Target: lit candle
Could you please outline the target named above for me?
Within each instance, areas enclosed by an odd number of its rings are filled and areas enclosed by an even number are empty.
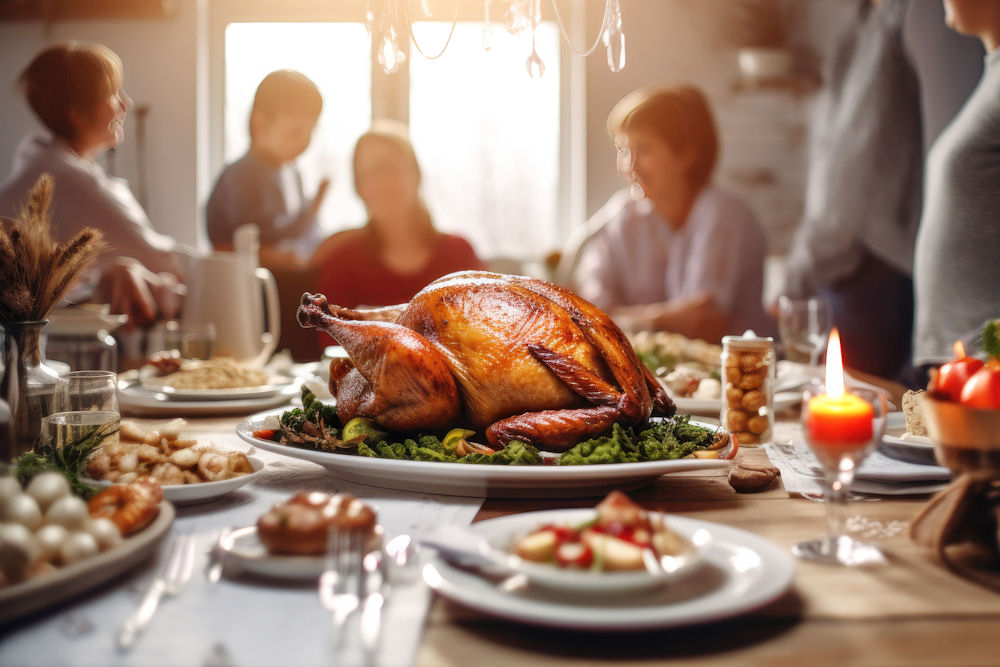
[[[873,408],[868,402],[857,396],[846,392],[844,386],[844,378],[839,335],[835,327],[831,332],[828,345],[826,373],[826,387],[827,393],[812,397],[808,402],[806,426],[808,435],[813,445],[851,447],[869,442],[873,435]]]

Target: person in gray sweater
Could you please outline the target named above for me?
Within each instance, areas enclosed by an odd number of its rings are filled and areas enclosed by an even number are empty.
[[[913,342],[913,364],[919,369],[951,359],[954,341],[961,340],[973,348],[985,322],[1000,315],[1000,47],[1000,0],[944,0],[947,25],[959,33],[977,36],[986,48],[985,67],[977,87],[947,128],[938,136],[927,158],[923,212],[917,238],[914,264],[915,322]]]

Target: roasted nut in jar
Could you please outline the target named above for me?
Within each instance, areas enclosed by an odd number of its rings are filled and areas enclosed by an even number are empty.
[[[763,434],[770,427],[770,421],[766,415],[754,415],[747,420],[747,429],[753,433],[759,435]]]
[[[733,431],[742,431],[747,430],[748,418],[749,416],[747,412],[737,409],[732,409],[727,412],[727,417],[725,423],[726,429]]]
[[[739,368],[745,373],[753,372],[766,367],[768,363],[766,355],[754,353],[744,353],[739,355]]]
[[[761,369],[753,372],[744,373],[739,384],[740,388],[747,390],[757,389],[763,385],[767,373],[767,369]]]
[[[772,409],[774,366],[773,340],[769,338],[758,338],[749,333],[745,336],[728,336],[723,339],[722,366],[724,370],[724,400],[720,416],[722,425],[736,435],[742,444],[756,444],[770,439],[773,422]]]
[[[741,408],[751,412],[755,413],[767,404],[767,397],[765,392],[759,389],[747,391],[743,394],[739,403]]]

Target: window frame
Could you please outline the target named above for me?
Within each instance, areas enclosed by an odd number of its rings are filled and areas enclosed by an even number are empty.
[[[278,4],[270,0],[213,0],[208,5],[207,35],[208,81],[220,82],[206,90],[208,101],[208,160],[212,184],[224,167],[225,81],[225,33],[227,24],[237,22],[363,22],[366,3],[359,1],[347,3],[316,0],[285,0]],[[556,234],[557,238],[566,238],[573,226],[584,219],[586,208],[586,74],[584,58],[576,55],[563,38],[560,42],[560,66],[558,72],[546,71],[546,77],[558,73],[560,81],[560,124]],[[377,45],[373,43],[370,56],[372,64],[372,118],[384,117],[409,122],[409,57],[396,73],[387,76],[378,65],[374,51]],[[457,0],[427,0],[435,20],[450,21],[458,2],[458,21],[483,21],[483,6],[479,3],[462,3]],[[585,0],[562,0],[560,10],[568,33],[576,45],[582,43],[585,21]],[[495,258],[484,252],[486,258],[538,262],[548,252],[557,248],[525,250],[524,256],[515,258]],[[542,2],[542,19],[556,21],[550,3]],[[505,31],[502,15],[492,16],[494,31]],[[436,53],[441,45],[421,44],[425,52]],[[409,0],[413,9],[419,11],[420,1]],[[412,50],[411,57],[424,57]]]

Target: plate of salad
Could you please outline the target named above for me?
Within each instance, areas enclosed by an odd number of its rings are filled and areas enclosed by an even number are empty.
[[[574,497],[601,495],[612,488],[637,488],[665,474],[715,468],[728,468],[735,449],[729,434],[715,426],[697,423],[685,416],[653,421],[640,426],[614,425],[609,432],[580,443],[561,454],[542,452],[527,444],[515,440],[499,451],[488,448],[482,435],[459,427],[440,434],[398,435],[381,432],[367,420],[356,419],[341,425],[333,405],[319,401],[304,387],[302,408],[257,413],[237,426],[237,435],[247,442],[270,452],[319,463],[344,480],[385,488],[437,494],[480,497]]]

